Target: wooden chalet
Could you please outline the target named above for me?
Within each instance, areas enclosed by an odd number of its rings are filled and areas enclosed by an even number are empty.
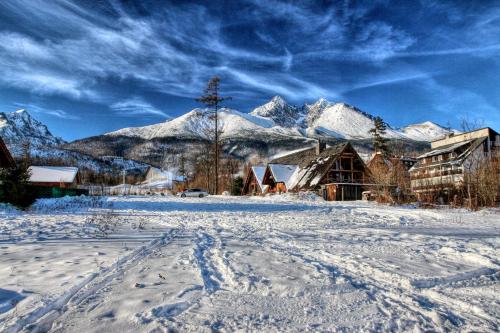
[[[77,167],[68,167],[46,166],[31,166],[27,169],[30,174],[30,178],[29,180],[32,185],[37,186],[73,189],[77,187],[80,183],[80,179],[79,172]]]
[[[8,168],[14,166],[15,164],[14,160],[2,138],[0,138],[0,168]]]
[[[449,135],[444,138],[431,142],[431,151],[422,155],[417,158],[418,162],[410,169],[411,185],[412,191],[416,193],[418,199],[422,199],[433,196],[437,193],[441,193],[444,200],[449,200],[446,195],[451,196],[454,190],[458,189],[463,185],[465,173],[472,171],[485,159],[500,158],[500,137],[499,133],[490,128],[484,128],[460,134]]]
[[[248,168],[248,172],[246,177],[242,191],[242,195],[255,195],[266,194],[268,186],[262,183],[265,171],[266,171],[266,166],[252,166]]]
[[[284,183],[287,191],[317,191],[324,199],[329,201],[360,200],[366,183],[369,178],[369,171],[362,159],[349,142],[341,143],[327,148],[325,143],[319,141],[317,146],[312,148],[306,149],[272,160],[268,166],[263,182],[273,188],[273,179],[265,177],[271,174],[272,168],[269,166],[276,165],[287,165],[292,173]]]

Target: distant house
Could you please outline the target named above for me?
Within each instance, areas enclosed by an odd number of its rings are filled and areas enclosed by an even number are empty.
[[[267,186],[262,183],[265,171],[266,171],[266,166],[252,166],[248,169],[248,173],[245,180],[242,192],[243,195],[252,195],[263,194],[267,192]]]
[[[464,177],[465,173],[473,171],[477,168],[479,163],[489,158],[496,158],[500,157],[500,137],[498,133],[490,128],[484,128],[477,130],[448,136],[444,138],[431,142],[431,151],[422,155],[417,158],[418,162],[410,169],[411,187],[419,199],[423,199],[427,196],[431,196],[438,193],[451,195],[453,191],[460,188],[464,181]]]
[[[371,156],[370,160],[366,164],[369,169],[373,169],[382,166],[384,166],[388,172],[389,171],[396,167],[400,166],[401,167],[408,171],[412,167],[417,163],[417,159],[412,157],[399,156],[385,157],[382,153],[377,152]]]
[[[145,180],[141,184],[141,185],[152,188],[163,189],[172,189],[175,183],[182,183],[184,180],[184,178],[175,174],[174,172],[164,170],[154,167],[150,166],[146,171]]]
[[[326,200],[332,201],[337,200],[359,200],[369,175],[369,171],[362,159],[349,142],[341,143],[327,148],[325,143],[319,141],[316,147],[306,149],[274,159],[269,164],[262,183],[269,186],[269,191],[317,191]]]
[[[80,179],[79,172],[77,167],[69,167],[47,166],[31,166],[27,169],[30,174],[30,184],[37,186],[53,187],[66,188],[76,188],[79,183],[80,185]]]
[[[410,184],[410,178],[409,169],[417,162],[416,158],[400,156],[385,156],[379,152],[375,152],[367,163],[367,166],[370,171],[372,184],[370,194],[375,196],[380,195],[397,195],[398,197],[411,195]]]
[[[0,168],[7,168],[12,166],[15,164],[14,160],[11,155],[10,152],[1,137],[0,139]]]

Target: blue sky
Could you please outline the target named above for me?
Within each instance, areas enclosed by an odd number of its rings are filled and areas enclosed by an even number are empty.
[[[0,110],[6,112],[24,108],[49,126],[53,133],[69,140],[102,133],[124,127],[150,124],[183,114],[198,105],[194,100],[202,91],[209,78],[216,74],[222,78],[224,92],[234,98],[227,105],[246,112],[279,94],[292,104],[310,103],[322,97],[334,102],[343,101],[374,115],[380,115],[394,127],[429,120],[459,128],[461,118],[479,119],[489,126],[500,129],[500,1],[295,1],[285,2],[272,0],[210,1],[75,1],[1,0],[0,5]]]

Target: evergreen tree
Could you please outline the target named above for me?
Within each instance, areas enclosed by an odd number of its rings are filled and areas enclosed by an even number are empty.
[[[244,184],[244,181],[242,177],[240,176],[238,176],[233,180],[231,188],[231,194],[234,195],[241,195]]]
[[[35,201],[36,197],[29,183],[30,174],[25,163],[21,163],[9,168],[0,169],[0,202],[9,203],[20,208],[27,208]]]
[[[385,155],[389,154],[388,153],[387,140],[384,136],[386,134],[387,126],[386,124],[381,117],[377,116],[374,120],[374,127],[369,131],[372,135],[373,144],[375,151],[375,152],[379,152]]]
[[[225,100],[231,99],[231,97],[224,97],[220,96],[219,92],[220,78],[214,75],[209,81],[205,90],[205,94],[195,100],[204,104],[209,108],[213,109],[214,117],[214,134],[213,139],[214,143],[215,161],[214,160],[215,168],[215,188],[214,193],[218,194],[219,190],[218,186],[219,170],[219,160],[220,134],[221,130],[219,129],[218,118],[218,110],[220,107],[220,103]]]

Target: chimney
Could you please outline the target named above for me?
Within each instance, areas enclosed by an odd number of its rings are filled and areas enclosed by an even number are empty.
[[[324,151],[326,147],[326,143],[320,139],[319,138],[316,146],[316,155],[318,155],[323,151]]]

